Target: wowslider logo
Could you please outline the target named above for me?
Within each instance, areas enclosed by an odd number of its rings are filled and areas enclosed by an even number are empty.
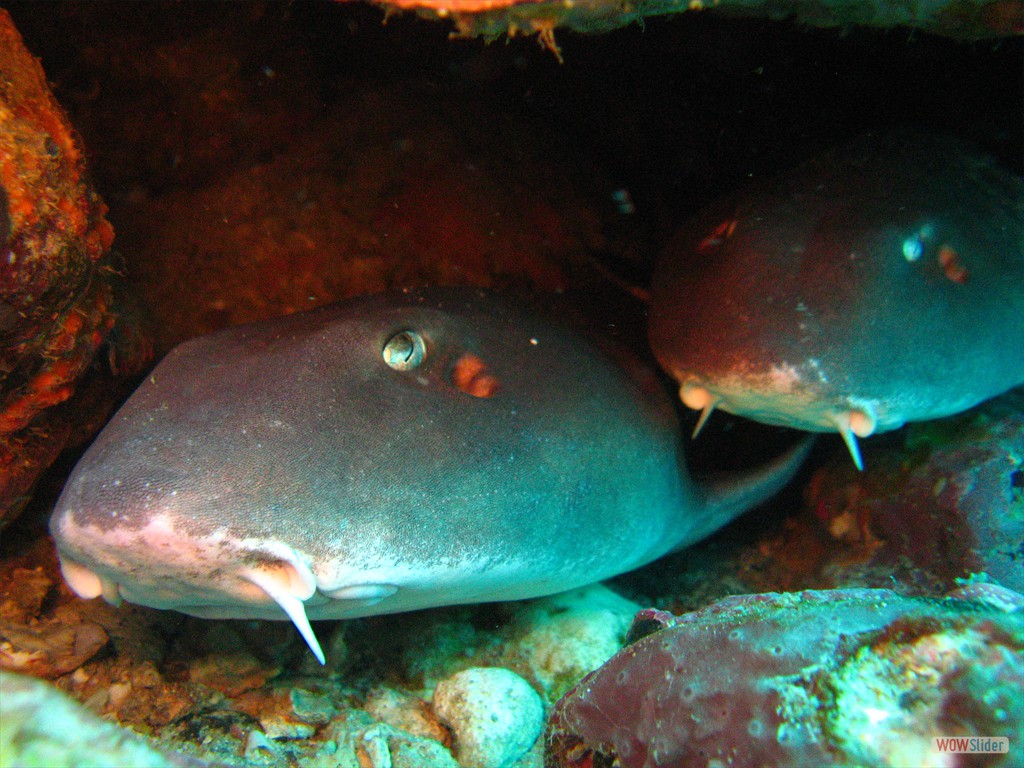
[[[932,742],[934,750],[940,753],[953,754],[1004,754],[1008,752],[1009,742],[1008,737],[933,737]]]

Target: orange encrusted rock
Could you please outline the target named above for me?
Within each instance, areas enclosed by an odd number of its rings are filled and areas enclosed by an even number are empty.
[[[50,90],[40,64],[26,49],[7,12],[0,10],[0,287],[0,526],[16,516],[26,501],[37,476],[55,458],[71,434],[71,425],[52,409],[69,398],[114,324],[108,255],[114,236],[105,205],[88,182],[82,147]]]

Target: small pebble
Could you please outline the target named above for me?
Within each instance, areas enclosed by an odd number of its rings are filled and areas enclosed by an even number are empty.
[[[276,756],[277,752],[272,742],[261,732],[257,730],[252,730],[248,732],[245,743],[243,755],[248,759],[254,758],[259,752],[267,755]]]
[[[362,733],[361,740],[362,750],[367,760],[372,764],[373,768],[392,768],[392,763],[390,750],[386,736],[386,729],[379,726],[374,726]]]
[[[462,768],[507,768],[530,749],[542,731],[544,710],[540,697],[523,678],[507,669],[496,667],[476,667],[455,674],[438,683],[433,696],[434,710],[440,720],[451,728],[454,736],[454,752]]]
[[[289,694],[293,714],[303,722],[315,725],[321,725],[330,721],[336,710],[328,695],[313,692],[298,688],[293,688]]]
[[[427,703],[419,698],[384,686],[380,686],[370,691],[363,709],[376,720],[406,733],[444,743],[448,737],[448,731],[437,722]]]

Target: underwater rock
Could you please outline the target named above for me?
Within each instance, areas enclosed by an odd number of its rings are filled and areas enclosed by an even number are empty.
[[[954,598],[982,603],[999,610],[1009,613],[1016,611],[1024,610],[1024,595],[996,584],[975,579],[964,581],[955,589],[946,594],[946,598]]]
[[[546,758],[547,768],[577,768],[614,765],[623,768],[673,768],[694,765],[819,767],[827,765],[949,765],[948,758],[932,750],[932,737],[968,735],[1010,737],[1009,754],[989,755],[987,765],[1019,765],[1024,754],[1018,737],[1024,722],[1024,612],[995,610],[989,603],[954,599],[932,600],[902,597],[889,590],[849,589],[730,597],[681,618],[625,648],[560,701],[549,723]]]
[[[87,180],[85,157],[80,142],[50,91],[41,65],[26,49],[6,10],[0,10],[0,177],[0,528],[20,513],[39,474],[48,467],[75,432],[77,419],[55,407],[71,397],[100,347],[107,341],[115,322],[110,255],[114,231],[105,217],[107,208]],[[126,373],[135,372],[147,359],[144,343],[117,360]]]
[[[264,735],[259,722],[255,717],[236,710],[210,706],[177,719],[160,731],[160,738],[174,744],[188,745],[192,749],[201,744],[200,753],[211,760],[228,760],[237,755],[243,755],[258,765],[258,758],[274,757],[278,754],[277,745]]]
[[[296,743],[314,738],[321,729],[339,716],[339,702],[343,696],[338,683],[300,677],[296,685],[286,678],[279,681],[272,681],[237,698],[232,702],[237,709],[254,717],[259,723],[258,732],[272,743]]]
[[[545,293],[566,288],[565,264],[602,245],[599,217],[569,181],[570,171],[550,156],[533,153],[538,137],[525,128],[502,125],[511,151],[492,150],[482,157],[458,137],[463,134],[481,135],[467,144],[483,143],[488,128],[478,118],[495,110],[489,102],[476,106],[419,98],[395,87],[374,83],[353,93],[344,113],[306,127],[289,126],[288,145],[263,160],[241,163],[197,189],[184,186],[132,202],[119,223],[119,239],[146,256],[133,261],[133,282],[161,320],[155,331],[158,355],[186,339],[234,325],[292,313],[339,299],[413,285],[532,286]],[[527,190],[506,181],[525,172],[538,179]],[[181,275],[195,275],[187,291],[181,291]],[[201,81],[205,74],[195,71],[188,81]],[[133,89],[145,89],[146,82],[131,82]],[[186,69],[191,63],[182,59],[175,66]],[[325,157],[337,158],[337,165],[323,162]]]
[[[181,756],[163,755],[139,737],[101,719],[54,688],[34,678],[0,671],[0,756],[4,765],[26,768],[102,768],[110,766],[131,766],[135,768],[166,768],[210,765],[204,762]]]
[[[375,719],[396,729],[418,737],[430,739],[447,746],[450,739],[448,731],[437,722],[426,701],[418,697],[384,686],[379,686],[370,692],[363,709]]]
[[[979,572],[1015,591],[1024,593],[1024,389],[1014,390],[967,413],[943,420],[909,426],[904,447],[879,450],[872,455],[870,473],[855,473],[847,466],[828,465],[817,472],[806,491],[809,503],[834,538],[850,545],[827,566],[831,583],[884,587],[895,581],[919,591],[941,592],[952,588],[957,580]]]
[[[259,688],[267,681],[280,673],[280,668],[261,661],[251,654],[244,651],[227,651],[201,657],[194,660],[189,667],[189,682],[201,684],[218,691],[229,697],[237,696],[245,692]]]
[[[419,737],[384,724],[377,724],[359,732],[354,739],[356,747],[354,751],[359,768],[459,768],[459,764],[445,746],[432,739]]]
[[[596,584],[522,604],[514,608],[502,665],[514,668],[524,667],[530,671],[529,677],[539,684],[546,700],[554,703],[586,674],[598,668],[621,648],[633,617],[642,607],[613,592],[601,584]]]
[[[389,746],[391,758],[391,768],[458,768],[459,764],[443,746],[432,740],[412,737],[399,733],[392,737],[389,741]]]
[[[512,670],[530,683],[547,704],[552,704],[589,672],[597,668],[621,648],[633,616],[641,607],[598,583],[563,593],[531,600],[452,608],[437,612],[381,617],[371,623],[350,625],[354,634],[365,635],[360,644],[372,644],[379,631],[394,631],[401,674],[404,679],[415,682],[416,697],[382,687],[372,689],[364,705],[378,720],[419,735],[412,725],[420,697],[428,699],[439,681],[470,667],[500,667]]]
[[[66,83],[70,59],[85,70],[95,87],[87,95],[61,92],[74,109],[75,128],[84,138],[101,187],[112,195],[131,188],[132,194],[161,193],[185,186],[196,190],[235,166],[250,166],[277,152],[313,121],[321,102],[303,53],[281,48],[272,57],[267,50],[276,43],[255,31],[251,37],[240,37],[234,30],[248,22],[252,28],[280,29],[266,19],[272,12],[258,6],[237,5],[218,12],[198,5],[162,15],[158,7],[140,14],[158,20],[159,32],[139,29],[139,9],[121,7],[115,32],[104,12],[87,7],[70,11],[75,30],[57,38],[71,50],[58,61],[65,65],[54,79]],[[104,31],[116,38],[117,46],[104,45]],[[217,35],[208,26],[211,14],[217,18]],[[50,51],[38,51],[45,61]]]
[[[72,625],[60,621],[50,622],[32,627],[17,627],[0,620],[0,669],[26,673],[38,677],[52,679],[77,669],[92,658],[107,645],[109,639],[107,633],[99,624],[88,622]]]
[[[1018,0],[931,0],[927,3],[913,3],[908,0],[874,1],[853,3],[824,0],[779,1],[753,0],[639,0],[625,5],[611,0],[587,0],[583,2],[566,2],[562,0],[375,0],[386,9],[411,9],[424,18],[451,19],[460,35],[493,38],[501,35],[538,34],[542,42],[558,54],[554,33],[557,27],[588,33],[599,33],[636,23],[646,17],[694,11],[710,12],[724,17],[791,18],[801,24],[827,28],[860,25],[875,27],[905,26],[962,39],[981,39],[1018,34],[1024,29],[1024,5]]]
[[[67,611],[44,610],[44,605],[51,610],[60,581],[51,564],[25,567],[36,553],[51,550],[46,546],[31,548],[21,557],[4,563],[0,570],[0,669],[53,679],[76,669],[91,659],[107,646],[109,636],[102,624],[90,618]]]
[[[304,722],[316,725],[322,725],[330,721],[337,711],[329,694],[297,687],[290,690],[289,696],[292,706],[292,712],[299,719]]]
[[[440,682],[434,692],[433,705],[438,718],[452,730],[454,735],[454,751],[462,768],[507,768],[530,749],[540,735],[543,727],[544,708],[541,699],[525,680],[509,670],[496,667],[478,667],[462,671]]]

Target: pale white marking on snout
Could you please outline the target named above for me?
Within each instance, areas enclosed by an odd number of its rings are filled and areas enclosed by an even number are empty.
[[[80,596],[87,599],[102,595],[114,604],[122,597],[134,603],[157,608],[170,608],[189,613],[203,613],[205,607],[235,605],[261,613],[269,597],[291,619],[319,661],[324,662],[324,655],[306,617],[305,602],[317,593],[317,580],[306,557],[281,540],[232,537],[226,529],[201,537],[190,536],[185,525],[178,524],[175,517],[166,513],[154,515],[144,527],[78,525],[73,514],[63,515],[56,530],[62,571],[70,587]]]
[[[681,381],[680,398],[687,407],[702,412],[691,437],[696,438],[715,408],[773,425],[820,432],[837,431],[843,439],[857,469],[863,471],[863,462],[856,438],[898,428],[904,424],[904,420],[883,409],[883,404],[876,400],[851,397],[837,397],[827,392],[828,376],[817,360],[812,359],[802,368],[787,364],[773,367],[763,374],[744,372],[710,381],[690,373],[676,371],[676,377]]]
[[[159,609],[170,609],[205,618],[242,618],[281,619],[280,610],[291,620],[317,659],[324,664],[324,654],[309,619],[334,619],[413,610],[444,604],[520,599],[571,588],[591,580],[590,574],[567,581],[567,575],[527,560],[435,557],[428,562],[398,560],[377,542],[336,542],[330,549],[339,556],[317,562],[281,540],[235,537],[223,529],[202,537],[191,536],[173,514],[154,515],[144,527],[78,525],[72,514],[62,516],[55,530],[63,572],[70,587],[82,598],[104,597],[113,603],[115,598]]]

